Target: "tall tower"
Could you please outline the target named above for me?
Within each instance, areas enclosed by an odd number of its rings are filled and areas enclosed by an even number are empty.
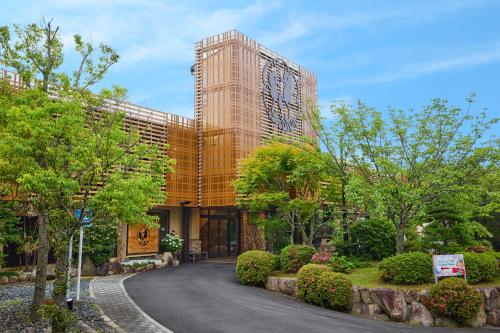
[[[314,74],[282,57],[236,30],[227,32],[204,39],[195,45],[196,61],[194,68],[195,82],[195,115],[197,124],[199,153],[198,158],[198,204],[202,207],[222,207],[235,205],[235,196],[232,183],[236,176],[239,161],[249,155],[252,150],[267,138],[276,135],[285,135],[294,138],[303,135],[313,136],[313,131],[304,114],[310,111],[310,107],[316,103],[316,78]]]

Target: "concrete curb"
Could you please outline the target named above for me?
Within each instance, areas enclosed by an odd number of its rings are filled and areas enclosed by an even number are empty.
[[[173,333],[175,333],[159,323],[142,310],[132,299],[128,294],[124,286],[123,282],[127,279],[137,274],[132,274],[121,279],[119,282],[120,287],[124,293],[124,294],[129,301],[138,312],[142,314],[142,315],[159,329],[158,332]]]

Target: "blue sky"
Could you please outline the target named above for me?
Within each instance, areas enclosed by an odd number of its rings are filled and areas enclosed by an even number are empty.
[[[102,84],[106,86],[117,83],[127,88],[131,102],[165,111],[193,117],[193,79],[188,70],[194,61],[194,43],[207,36],[235,28],[297,63],[318,74],[319,104],[326,109],[332,100],[342,99],[354,104],[359,99],[384,111],[389,106],[406,109],[418,109],[435,97],[445,98],[457,106],[464,106],[468,92],[476,92],[477,109],[486,108],[491,116],[500,116],[500,1],[493,0],[447,1],[274,1],[191,1],[141,0],[48,0],[18,1],[3,0],[0,12],[0,24],[39,22],[42,17],[51,18],[61,27],[67,53],[67,69],[75,64],[76,59],[72,51],[72,33],[78,33],[96,43],[103,42],[117,49],[122,58]]]

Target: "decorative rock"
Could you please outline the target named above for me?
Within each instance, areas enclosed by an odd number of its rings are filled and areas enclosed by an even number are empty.
[[[484,306],[485,305],[481,304],[480,309],[478,313],[475,318],[472,319],[465,322],[465,324],[466,326],[475,327],[475,328],[484,326],[487,320],[487,318]]]
[[[55,278],[54,267],[52,266],[48,266],[47,269],[47,278],[45,279],[50,280],[54,280]]]
[[[114,274],[122,274],[124,271],[124,269],[121,263],[114,261],[116,262],[112,262],[108,265],[110,266],[109,268],[113,273]]]
[[[84,255],[83,257],[82,264],[82,275],[87,276],[92,276],[96,275],[96,268],[95,266],[88,255]]]
[[[124,265],[123,268],[125,274],[129,273],[131,270],[129,266]]]
[[[376,304],[388,315],[391,320],[396,321],[403,322],[407,320],[409,312],[403,292],[399,290],[391,289],[379,288],[371,289],[371,297]]]
[[[414,290],[409,290],[405,292],[405,299],[408,304],[412,304],[414,302],[419,302],[420,300],[420,294],[418,291]]]
[[[96,267],[96,275],[101,276],[106,276],[108,274],[109,268],[107,267],[109,267],[108,263],[106,263],[101,265],[100,265]]]
[[[178,266],[179,264],[179,260],[174,260],[173,262],[173,266]]]
[[[440,327],[447,327],[452,328],[459,327],[458,323],[455,321],[449,318],[445,317],[439,317],[435,318],[435,324],[433,325]]]
[[[353,303],[354,304],[362,302],[361,301],[361,299],[358,287],[354,286],[352,288],[352,295],[350,303],[352,307]]]
[[[18,277],[16,276],[9,276],[8,278],[8,282],[11,283],[13,283],[18,282]]]
[[[9,283],[9,281],[8,277],[4,276],[0,276],[0,284],[5,284]]]
[[[280,292],[291,296],[296,297],[298,293],[297,288],[297,280],[294,278],[282,277],[284,278],[280,278],[278,283]]]
[[[373,303],[370,294],[370,290],[367,288],[360,288],[359,291],[361,299],[365,304],[369,304]]]
[[[489,311],[495,309],[496,307],[496,299],[498,295],[497,289],[495,288],[481,288],[480,291],[483,299],[483,303],[485,307],[485,310]]]
[[[487,317],[486,323],[489,325],[500,327],[500,310],[496,309],[495,309],[488,312]]]
[[[276,292],[279,292],[279,278],[277,277],[269,277],[266,279],[265,288],[268,290]]]
[[[433,325],[434,321],[433,317],[431,313],[422,303],[418,302],[413,302],[411,303],[410,312],[410,316],[409,320],[411,324],[417,324],[419,325],[428,327]]]
[[[168,266],[173,266],[174,262],[174,260],[172,254],[173,253],[168,252],[164,252],[162,255],[162,261],[166,263],[167,263]]]
[[[18,277],[18,282],[26,282],[27,280],[26,274],[28,273],[21,273]]]
[[[375,319],[375,315],[379,315],[384,313],[383,312],[382,310],[378,305],[374,304],[355,303],[352,307],[351,312],[352,316],[353,315],[361,316],[366,318]]]

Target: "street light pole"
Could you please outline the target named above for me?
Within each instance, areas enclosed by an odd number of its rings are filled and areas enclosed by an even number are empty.
[[[80,226],[79,248],[78,259],[77,279],[77,285],[76,300],[79,301],[80,299],[80,293],[81,273],[82,259],[83,241],[83,237],[84,233],[83,226]]]

